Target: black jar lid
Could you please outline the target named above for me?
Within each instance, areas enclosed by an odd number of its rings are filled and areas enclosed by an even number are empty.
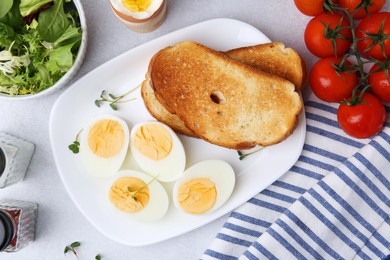
[[[4,172],[6,164],[6,158],[4,152],[0,146],[0,178]]]
[[[13,238],[14,230],[13,224],[10,218],[7,214],[0,210],[0,222],[2,222],[3,223],[5,232],[3,241],[0,241],[0,252],[2,251],[8,246],[12,239]]]

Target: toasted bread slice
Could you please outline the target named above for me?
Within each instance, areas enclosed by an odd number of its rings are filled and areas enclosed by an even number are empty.
[[[251,66],[262,71],[270,73],[291,81],[294,84],[297,91],[301,90],[305,82],[306,76],[306,66],[304,61],[297,52],[290,48],[286,48],[284,44],[280,42],[272,42],[270,43],[260,44],[252,46],[239,48],[228,51],[224,53],[231,58]]]
[[[153,89],[150,84],[149,74],[146,74],[146,78],[143,82],[141,88],[141,95],[144,101],[144,103],[150,114],[159,121],[168,125],[177,133],[186,135],[192,137],[197,137],[195,133],[186,127],[183,121],[181,121],[179,117],[175,114],[171,113],[158,101],[156,97]]]
[[[271,43],[260,44],[253,46],[243,47],[224,52],[228,56],[244,63],[248,62],[256,68],[261,70],[262,69],[272,74],[282,77],[293,82],[297,90],[301,89],[306,74],[304,62],[295,51],[289,48],[284,48],[284,43],[275,42]],[[152,116],[156,118],[157,120],[170,126],[175,132],[196,138],[196,134],[185,126],[185,125],[176,114],[170,113],[157,99],[154,94],[153,88],[150,86],[148,73],[146,79],[142,84],[141,93],[146,107]],[[280,66],[285,66],[282,64],[288,64],[284,69],[280,69]],[[275,63],[274,65],[269,65],[269,60]]]
[[[296,125],[297,119],[302,107],[302,101],[293,84],[285,79],[257,70],[240,62],[233,60],[222,54],[209,48],[194,42],[182,42],[158,52],[152,59],[149,66],[150,83],[157,99],[170,113],[175,113],[185,125],[189,129],[199,137],[213,144],[233,149],[248,149],[258,145],[265,146],[277,143],[290,135]]]

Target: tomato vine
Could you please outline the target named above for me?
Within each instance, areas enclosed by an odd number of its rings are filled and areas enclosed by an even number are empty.
[[[341,128],[348,134],[357,138],[366,138],[374,135],[383,127],[386,117],[386,112],[382,102],[390,102],[390,81],[389,77],[390,71],[390,12],[379,12],[385,4],[385,0],[339,0],[335,1],[329,0],[324,0],[320,3],[325,13],[317,14],[308,24],[305,31],[305,42],[310,52],[321,59],[313,67],[309,75],[311,88],[316,96],[320,99],[327,102],[339,102],[338,113],[348,113],[349,118],[345,115],[338,115],[338,120]],[[375,121],[367,119],[370,116],[364,116],[372,127],[361,127],[368,122],[359,122],[359,124],[353,124],[347,121],[359,114],[363,119],[363,112],[380,114],[370,117],[379,119]],[[323,40],[313,43],[310,36],[317,35],[319,29],[323,35]],[[322,27],[313,28],[311,23],[318,20],[322,23]],[[329,44],[325,46],[324,41],[332,41],[332,50],[329,56]],[[311,0],[296,0],[295,3],[300,2],[299,6],[304,6],[303,2]],[[340,42],[340,39],[350,42],[346,49],[345,42]],[[350,35],[340,34],[344,30],[348,30]],[[347,26],[342,24],[342,19],[346,20]],[[367,70],[367,66],[371,66],[371,70]],[[327,65],[333,60],[332,66]],[[359,128],[352,131],[351,128]],[[356,75],[351,77],[347,74]],[[339,22],[335,25],[337,18]],[[330,57],[341,57],[336,59]],[[332,16],[332,20],[327,19]]]

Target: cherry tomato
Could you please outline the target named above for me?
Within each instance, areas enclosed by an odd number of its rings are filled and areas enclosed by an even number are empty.
[[[294,2],[299,11],[304,14],[310,16],[316,16],[324,12],[324,4],[328,4],[329,0],[294,0]],[[338,2],[338,0],[334,0],[331,2],[336,3]]]
[[[368,93],[364,93],[361,102],[355,105],[341,104],[338,109],[337,118],[340,126],[343,131],[349,135],[356,138],[367,138],[372,136],[379,132],[383,127],[386,117],[386,112],[384,106],[377,97],[372,94]]]
[[[332,57],[328,57],[320,60],[314,65],[310,73],[309,78],[310,83],[312,90],[317,97],[322,100],[328,102],[339,102],[343,101],[351,96],[353,90],[358,84],[358,80],[357,73],[343,72],[337,72],[335,67],[331,64],[339,65],[342,59],[343,58]],[[352,64],[347,61],[343,65],[348,66]]]
[[[345,27],[349,26],[349,22],[340,15],[338,14],[327,13],[323,13],[311,19],[307,25],[304,35],[305,44],[311,53],[318,57],[341,56],[347,51],[351,44],[351,29],[345,28]],[[336,46],[336,56],[335,54],[334,47],[332,42],[332,38],[336,39],[335,40]],[[333,30],[340,24],[339,30]],[[329,29],[327,30],[324,23],[328,25]],[[342,39],[341,36],[348,39]]]
[[[384,70],[380,70],[380,65],[376,64],[370,69],[370,73],[368,77],[368,81],[371,86],[370,88],[373,93],[380,99],[385,102],[389,102],[390,104],[390,82],[388,78],[387,79],[386,74]],[[387,72],[389,77],[390,77],[390,68],[387,68]]]
[[[379,12],[366,17],[359,23],[356,29],[357,45],[357,49],[363,56],[380,60],[385,60],[390,57],[390,38],[382,39],[383,36],[386,35],[390,36],[390,12]],[[374,34],[373,37],[366,34]],[[381,43],[384,46],[382,51]],[[381,29],[382,22],[384,27]],[[371,48],[368,47],[373,44]]]
[[[339,0],[339,5],[344,8],[347,8],[351,14],[353,14],[355,19],[361,19],[367,16],[367,11],[369,15],[377,12],[381,10],[384,5],[386,1],[387,0]],[[356,12],[355,8],[359,6],[361,4],[363,4],[362,8],[358,11]]]

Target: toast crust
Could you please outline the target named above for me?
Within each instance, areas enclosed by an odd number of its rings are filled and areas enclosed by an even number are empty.
[[[154,92],[156,98],[165,109],[179,118],[189,130],[199,137],[214,144],[233,149],[248,149],[258,145],[265,146],[274,144],[281,141],[291,134],[296,124],[298,116],[302,108],[302,101],[293,84],[285,79],[263,72],[256,70],[251,67],[195,42],[182,42],[158,52],[151,60],[149,68],[149,85]]]
[[[230,57],[228,58],[234,59],[251,66],[259,70],[273,74],[288,80],[294,84],[297,91],[300,91],[304,85],[306,80],[306,65],[304,61],[297,52],[290,48],[286,48],[284,44],[280,42],[272,42],[270,43],[260,44],[252,46],[233,49],[223,53]]]
[[[146,78],[143,82],[141,88],[141,95],[144,101],[146,107],[150,114],[159,121],[168,125],[177,133],[186,135],[192,137],[197,137],[195,133],[186,127],[183,121],[181,121],[179,117],[175,114],[170,113],[157,99],[153,90],[152,86],[150,84],[150,80],[148,72]]]

